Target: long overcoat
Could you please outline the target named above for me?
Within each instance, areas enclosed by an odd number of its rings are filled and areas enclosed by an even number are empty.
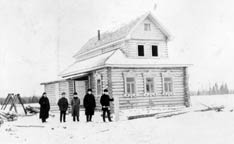
[[[49,116],[50,105],[49,100],[47,97],[43,96],[39,99],[40,109],[40,111],[39,118],[44,119],[48,118]]]
[[[79,116],[80,106],[80,99],[78,97],[74,97],[71,102],[72,110],[72,116]]]
[[[86,94],[83,101],[84,106],[85,110],[85,114],[88,115],[94,115],[94,111],[96,106],[96,103],[95,98],[93,94]]]
[[[61,98],[60,98],[58,102],[59,110],[62,111],[67,111],[68,107],[68,102],[67,98],[63,97]]]

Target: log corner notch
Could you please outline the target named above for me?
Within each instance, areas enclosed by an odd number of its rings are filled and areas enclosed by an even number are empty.
[[[184,67],[184,103],[186,107],[190,107],[191,105],[190,97],[189,88],[189,81],[188,68],[186,67]]]

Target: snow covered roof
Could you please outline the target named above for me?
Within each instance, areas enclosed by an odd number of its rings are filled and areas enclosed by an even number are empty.
[[[170,35],[168,31],[164,28],[154,16],[149,12],[133,20],[127,24],[122,26],[114,31],[110,32],[105,32],[100,34],[101,39],[99,41],[97,36],[95,36],[90,39],[86,43],[74,56],[74,57],[76,56],[84,53],[94,49],[95,48],[102,46],[106,44],[120,40],[128,37],[129,35],[134,29],[139,24],[148,17],[159,27],[162,32],[162,33],[166,35],[168,39],[170,39]]]
[[[100,68],[105,67],[152,67],[187,67],[191,65],[189,64],[185,64],[177,60],[165,58],[165,59],[160,58],[160,59],[154,58],[156,59],[145,59],[129,58],[119,49],[117,49],[117,50],[105,53],[101,55],[82,61],[75,62],[64,71],[61,74],[62,77],[65,77],[81,73],[83,73]]]
[[[40,83],[40,85],[43,85],[55,83],[66,81],[66,79],[62,78],[58,79],[56,79],[44,82]]]
[[[89,71],[91,71],[91,70],[99,68],[105,65],[106,58],[107,59],[115,52],[113,51],[110,52],[105,53],[101,55],[99,55],[94,57],[83,61],[75,62],[66,69],[60,74],[63,78],[64,77],[71,75],[77,74]]]

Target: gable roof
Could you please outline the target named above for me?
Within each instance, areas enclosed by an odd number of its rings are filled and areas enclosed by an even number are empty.
[[[96,48],[107,44],[113,42],[123,39],[128,38],[137,26],[148,17],[152,20],[152,22],[156,24],[162,32],[167,38],[168,40],[171,37],[169,33],[159,22],[150,12],[139,17],[125,25],[119,28],[112,32],[105,32],[100,34],[101,38],[101,40],[98,40],[97,36],[92,37],[94,38],[89,39],[86,43],[74,56],[74,57],[81,54],[85,53],[92,50]]]
[[[190,64],[186,64],[177,60],[165,58],[163,59],[145,59],[129,58],[119,49],[106,53],[100,55],[83,61],[76,62],[74,63],[61,73],[60,76],[64,77],[68,77],[79,74],[86,73],[93,70],[105,67],[128,67],[126,68],[135,67],[150,67],[154,68],[159,67],[185,67],[190,66]]]

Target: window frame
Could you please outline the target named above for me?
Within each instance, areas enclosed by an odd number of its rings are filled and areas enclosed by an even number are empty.
[[[142,73],[143,77],[143,79],[144,81],[143,80],[144,86],[144,96],[156,96],[157,95],[156,80],[157,74],[150,71]],[[154,92],[147,92],[147,88],[145,87],[147,87],[146,83],[147,85],[146,81],[147,83],[147,78],[152,78],[153,80],[153,86]]]
[[[151,31],[151,24],[149,23],[144,23],[144,31]]]
[[[128,97],[132,97],[130,98],[137,96],[137,80],[136,82],[137,74],[134,72],[131,71],[127,72],[123,72],[124,87],[124,96]],[[134,83],[135,93],[131,93],[133,94],[127,92],[127,78],[134,78]]]
[[[162,73],[162,86],[163,90],[161,91],[163,91],[163,95],[169,96],[174,95],[174,79],[173,81],[174,77],[171,71],[167,71],[167,72]],[[165,91],[165,78],[170,78],[171,80],[171,91]]]
[[[146,78],[145,85],[146,93],[155,93],[155,85],[154,78],[152,77],[146,77],[145,80]],[[152,81],[153,82],[147,83],[147,79],[151,79]],[[149,91],[147,91],[147,85],[149,84]]]
[[[132,95],[136,93],[136,85],[135,82],[136,84],[135,80],[136,82],[135,77],[126,77],[126,91],[127,89],[126,93]],[[134,80],[130,82],[128,82],[128,78],[132,78]],[[128,92],[128,89],[130,89],[130,92]],[[130,86],[129,88],[127,87]]]

